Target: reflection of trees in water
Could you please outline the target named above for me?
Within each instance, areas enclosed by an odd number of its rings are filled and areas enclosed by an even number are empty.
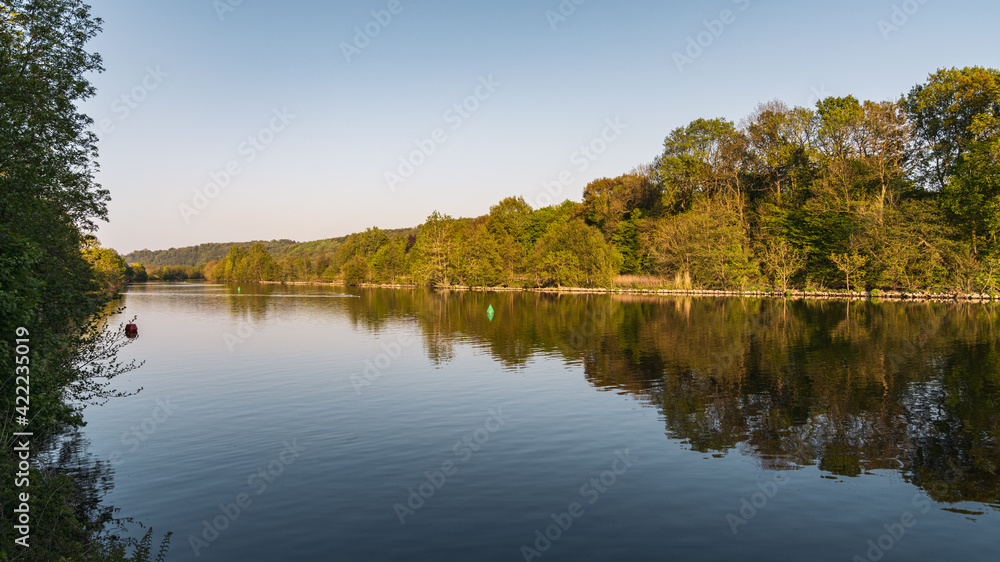
[[[940,501],[1000,502],[1000,402],[1000,357],[997,353],[997,311],[993,306],[934,303],[893,303],[711,299],[529,293],[436,292],[417,290],[392,292],[368,291],[351,307],[357,321],[374,329],[393,318],[415,318],[431,360],[444,363],[454,356],[454,345],[468,343],[488,350],[505,368],[522,368],[535,353],[554,354],[583,367],[586,378],[598,389],[624,390],[657,407],[665,418],[667,434],[700,452],[737,451],[756,458],[765,468],[786,469],[813,464],[834,475],[853,476],[875,469],[896,470]],[[484,313],[489,304],[497,311],[492,323]]]
[[[995,332],[997,314],[992,307],[922,303],[881,306],[867,303],[695,300],[690,307],[667,306],[641,323],[638,349],[609,332],[602,350],[623,360],[603,359],[587,365],[587,378],[596,386],[615,386],[643,396],[650,394],[665,416],[668,436],[684,440],[695,450],[707,452],[735,449],[757,458],[768,469],[818,464],[820,469],[837,475],[856,476],[864,470],[897,469],[937,500],[995,502],[1000,498],[1000,418],[1000,383]],[[658,357],[651,364],[635,357]]]
[[[361,289],[357,299],[336,299],[355,327],[376,334],[402,324],[416,325],[430,360],[438,364],[450,361],[462,343],[483,349],[508,370],[523,368],[534,355],[545,354],[582,366],[587,379],[596,389],[623,390],[658,408],[664,417],[667,435],[697,451],[719,453],[734,450],[757,459],[767,469],[788,469],[812,464],[834,475],[854,476],[871,469],[897,470],[936,500],[994,503],[1000,500],[1000,368],[997,306],[936,303],[890,303],[658,297],[633,295],[465,292]],[[245,314],[256,305],[244,300],[237,312]],[[492,323],[485,313],[491,304],[496,313]]]
[[[41,468],[50,477],[65,477],[74,481],[72,504],[78,511],[79,517],[99,527],[114,521],[115,508],[100,505],[104,497],[114,486],[113,481],[114,470],[109,461],[97,459],[89,450],[90,441],[84,437],[79,428],[74,428],[69,430],[39,453],[38,459]]]
[[[171,533],[166,533],[160,541],[158,551],[153,544],[153,529],[148,527],[140,540],[129,536],[136,525],[142,529],[146,526],[129,518],[115,517],[119,509],[102,503],[113,487],[114,470],[111,461],[98,459],[90,450],[90,442],[77,426],[42,442],[35,458],[35,467],[40,473],[33,476],[31,482],[31,497],[36,501],[31,506],[32,547],[12,559],[17,560],[48,560],[53,553],[63,553],[65,560],[145,561],[154,559],[163,561],[168,550]],[[42,544],[39,554],[31,554],[39,550],[39,540]]]

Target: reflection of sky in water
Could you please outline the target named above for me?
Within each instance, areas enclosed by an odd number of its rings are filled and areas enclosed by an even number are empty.
[[[918,524],[891,548],[891,559],[991,559],[997,534],[997,476],[988,470],[998,460],[996,411],[984,408],[997,396],[996,373],[988,369],[991,318],[948,305],[857,305],[846,315],[845,303],[802,303],[483,293],[361,290],[341,287],[249,286],[162,284],[136,286],[125,296],[126,316],[137,315],[141,335],[124,353],[147,362],[115,385],[142,393],[86,412],[91,450],[102,459],[121,452],[110,502],[159,531],[175,531],[170,560],[195,560],[188,541],[240,493],[250,493],[253,503],[197,560],[334,559],[353,560],[511,560],[574,501],[585,510],[542,560],[851,560],[909,511]],[[401,526],[394,508],[448,460],[457,471]],[[259,496],[247,478],[275,460],[292,438],[305,448]],[[608,469],[623,448],[638,460],[591,504],[580,489]],[[777,476],[789,479],[733,533],[728,519]],[[470,457],[458,444],[481,428],[500,405],[510,416]],[[167,398],[177,410],[137,444],[122,440]]]

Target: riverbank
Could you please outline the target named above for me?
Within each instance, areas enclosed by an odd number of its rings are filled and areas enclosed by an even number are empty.
[[[786,292],[778,291],[750,291],[691,289],[687,290],[671,289],[605,288],[563,287],[558,288],[546,287],[475,287],[455,285],[446,287],[437,287],[439,291],[516,292],[530,292],[564,294],[622,294],[709,297],[742,297],[823,300],[919,301],[990,302],[1000,300],[1000,295],[992,295],[985,293],[935,293],[920,291],[874,291],[866,292],[790,290]],[[298,281],[292,282],[266,281],[260,284],[352,286],[366,288],[401,289],[417,289],[425,286],[416,284],[367,283],[355,285],[346,285],[341,282]]]

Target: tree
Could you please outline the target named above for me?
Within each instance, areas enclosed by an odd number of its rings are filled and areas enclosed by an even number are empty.
[[[247,249],[242,246],[232,246],[229,250],[225,259],[224,271],[224,275],[223,279],[228,282],[244,281],[246,263],[245,259],[247,254]]]
[[[766,267],[774,276],[783,292],[787,292],[789,279],[796,273],[805,267],[806,261],[806,254],[800,250],[794,248],[791,244],[784,240],[778,240],[777,242],[769,241],[765,243],[761,250],[762,259]]]
[[[83,251],[84,258],[91,264],[96,278],[103,289],[109,293],[119,292],[125,284],[128,267],[123,258],[114,250],[97,246]]]
[[[657,172],[663,191],[663,207],[678,212],[689,209],[696,197],[723,195],[732,192],[742,196],[743,188],[739,176],[740,169],[747,156],[746,138],[729,121],[722,119],[696,119],[687,126],[675,129],[664,141],[664,151],[659,160]]]
[[[500,285],[504,279],[503,260],[504,254],[495,234],[488,227],[485,219],[474,221],[462,236],[458,273],[462,283],[469,286],[491,287]],[[504,237],[510,240],[509,236]]]
[[[84,234],[95,229],[97,220],[106,220],[108,193],[93,180],[96,169],[96,136],[88,129],[93,121],[77,108],[95,92],[85,75],[102,70],[99,55],[87,51],[84,45],[100,31],[100,20],[92,18],[86,5],[74,0],[11,0],[0,5],[0,250],[0,306],[5,312],[0,319],[0,368],[12,373],[14,328],[24,324],[32,328],[32,403],[46,405],[34,411],[41,413],[35,427],[36,436],[63,423],[78,423],[75,407],[61,402],[65,385],[87,375],[78,369],[74,358],[85,342],[83,328],[99,320],[98,314],[108,301],[100,280],[82,252]],[[0,397],[0,407],[5,409],[13,400],[13,395]]]
[[[81,425],[83,405],[126,394],[110,387],[116,377],[135,368],[135,364],[120,364],[115,356],[127,340],[122,329],[104,323],[111,297],[102,289],[115,288],[124,276],[124,262],[111,250],[88,247],[84,235],[96,230],[96,220],[107,220],[108,192],[96,184],[96,135],[89,130],[93,120],[78,110],[95,92],[86,75],[102,70],[100,56],[87,50],[86,45],[100,30],[101,20],[92,17],[88,6],[79,0],[6,0],[0,4],[0,312],[0,371],[15,373],[14,337],[30,339],[31,427],[33,444],[44,449],[58,430]],[[85,545],[107,545],[104,519],[87,520],[87,483],[32,466],[28,468],[33,496],[46,498],[52,508],[32,513],[32,528],[46,536],[13,557],[26,560],[82,560]],[[0,449],[0,466],[5,472],[16,466],[9,430]],[[15,404],[13,391],[0,396],[0,410],[5,420],[13,419]],[[0,484],[0,503],[14,505],[14,487]],[[0,532],[4,545],[13,544],[14,529],[6,525]]]
[[[487,227],[499,245],[499,260],[498,264],[503,274],[503,281],[508,284],[513,283],[516,275],[527,256],[531,244],[529,227],[533,211],[530,205],[521,197],[508,197],[491,207],[487,223]]]
[[[419,277],[428,284],[449,286],[453,267],[454,252],[456,247],[456,242],[451,231],[454,221],[450,216],[434,211],[427,219],[421,228],[414,248],[418,255],[419,264],[417,271]]]
[[[758,279],[759,273],[751,251],[751,242],[743,225],[738,204],[731,198],[721,197],[713,201],[699,200],[690,211],[648,222],[640,237],[642,246],[653,262],[654,271],[662,275],[675,275],[681,278],[689,277],[702,286],[718,288],[742,288]]]
[[[808,185],[813,169],[810,157],[814,150],[816,121],[814,111],[799,107],[793,109],[779,101],[771,101],[758,106],[752,114],[742,124],[747,139],[748,161],[748,171],[755,178],[759,192],[773,193],[775,202],[780,202],[783,195],[799,195],[802,188]]]
[[[599,230],[586,224],[582,219],[573,219],[567,222],[554,225],[538,242],[533,251],[531,261],[534,266],[536,279],[540,285],[609,286],[620,270],[621,264],[621,257],[615,249],[605,241]]]
[[[367,228],[363,233],[358,234],[356,240],[357,250],[363,254],[366,258],[370,258],[375,255],[380,248],[389,243],[390,239],[386,233],[377,227]]]
[[[126,271],[126,277],[128,282],[143,283],[148,281],[148,273],[144,265],[140,263],[134,263],[129,265]],[[208,268],[206,265],[206,271]]]
[[[236,280],[241,281],[258,283],[267,280],[273,280],[276,276],[276,268],[272,257],[263,244],[257,243],[248,249],[245,258],[245,265],[243,269],[245,272],[244,278]]]
[[[396,283],[399,276],[405,272],[406,260],[406,240],[403,236],[398,236],[381,247],[375,254],[372,259],[372,266],[374,273],[380,281]]]
[[[955,175],[956,169],[969,146],[978,136],[973,129],[974,124],[985,116],[996,116],[1000,111],[1000,70],[977,67],[960,68],[942,69],[930,75],[926,83],[915,86],[901,102],[912,118],[918,135],[923,139],[926,159],[922,167],[926,187],[936,190],[945,189],[951,176]]]
[[[862,105],[863,116],[860,125],[860,160],[866,169],[876,205],[880,225],[889,207],[900,193],[910,187],[909,177],[917,161],[916,138],[915,127],[900,103],[892,102],[884,102],[878,103],[867,101]]]
[[[581,212],[587,223],[598,227],[605,235],[606,239],[610,239],[618,229],[619,223],[630,218],[635,210],[650,212],[657,204],[659,196],[658,189],[648,175],[634,171],[612,179],[602,178],[590,182],[584,190]]]
[[[356,254],[343,266],[343,271],[344,283],[351,285],[359,285],[369,281],[371,270],[370,266],[366,258],[360,254]]]
[[[863,166],[859,166],[861,129],[863,118],[863,111],[860,102],[852,96],[838,98],[830,97],[817,102],[818,127],[816,141],[821,158],[821,167],[820,176],[814,184],[814,192],[819,192],[832,211],[852,213],[858,210],[865,178]]]
[[[852,251],[844,253],[834,253],[829,256],[833,262],[846,276],[846,288],[849,293],[851,289],[850,280],[852,275],[863,275],[861,269],[867,263],[867,257],[853,249]]]
[[[556,225],[564,223],[577,216],[582,208],[582,205],[569,200],[567,200],[557,205],[552,205],[534,210],[528,219],[527,231],[528,247],[533,247],[538,241],[543,236]]]

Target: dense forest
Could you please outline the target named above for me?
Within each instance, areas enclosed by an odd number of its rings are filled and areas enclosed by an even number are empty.
[[[789,290],[850,290],[897,289],[942,292],[996,292],[1000,274],[1000,70],[975,67],[939,70],[896,101],[860,101],[852,96],[823,98],[813,108],[791,107],[779,101],[766,102],[737,124],[724,119],[697,119],[670,132],[656,160],[615,178],[599,178],[586,186],[582,199],[534,210],[519,196],[505,199],[477,218],[453,218],[435,211],[415,230],[386,232],[376,227],[348,236],[332,250],[283,255],[261,244],[229,247],[226,257],[206,262],[199,275],[217,281],[338,281],[348,283],[411,283],[438,286],[564,286]]]
[[[65,433],[83,425],[82,407],[128,394],[112,387],[115,378],[137,366],[117,362],[117,353],[127,341],[122,328],[106,324],[105,319],[118,308],[114,295],[124,282],[127,266],[115,250],[100,247],[93,235],[97,220],[106,220],[109,193],[94,182],[97,153],[91,119],[78,111],[78,104],[95,94],[86,74],[101,71],[101,56],[86,50],[85,44],[99,33],[101,23],[80,0],[10,0],[0,3],[0,368],[4,372],[0,402],[3,432],[0,450],[0,510],[4,524],[0,530],[0,559],[24,561],[84,560],[111,561],[151,559],[151,528],[140,542],[125,539],[114,509],[100,503],[112,480],[109,463],[88,457],[79,442]],[[158,559],[163,560],[169,534],[161,545]],[[135,547],[130,557],[125,554],[130,545]]]
[[[260,241],[255,241],[244,243],[209,243],[186,247],[152,251],[147,249],[134,251],[121,257],[129,264],[138,263],[148,266],[194,266],[225,257],[230,247],[239,245],[248,247],[257,243],[263,244],[268,251],[274,253],[288,246],[295,245],[295,241],[282,239],[284,240]]]

